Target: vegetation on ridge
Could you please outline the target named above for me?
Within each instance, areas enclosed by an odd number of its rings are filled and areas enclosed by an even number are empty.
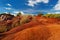
[[[9,31],[11,29],[20,25],[22,25],[30,22],[30,21],[32,21],[32,20],[36,20],[36,17],[42,17],[40,19],[42,21],[42,24],[43,22],[49,22],[52,23],[53,22],[54,23],[54,21],[51,20],[55,20],[55,22],[59,21],[60,20],[60,14],[42,14],[42,13],[39,13],[38,15],[34,15],[32,16],[32,15],[22,15],[20,12],[19,13],[17,13],[17,16],[11,15],[10,13],[6,14],[6,13],[0,14],[0,32],[6,32],[6,31]],[[59,18],[59,19],[56,19],[56,18]],[[48,21],[49,19],[50,21]],[[53,19],[52,19],[53,18]],[[54,18],[55,18],[55,19]],[[43,21],[42,20],[43,20]],[[46,20],[46,21],[45,21]]]

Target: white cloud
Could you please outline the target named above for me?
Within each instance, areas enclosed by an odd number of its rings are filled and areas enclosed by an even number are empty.
[[[37,6],[37,3],[43,2],[44,3],[48,3],[50,1],[48,0],[28,0],[28,4],[26,5],[34,7],[36,4]]]
[[[59,2],[55,5],[54,9],[56,10],[60,10],[60,0],[57,1]]]
[[[13,13],[19,13],[19,11],[13,11]]]
[[[3,12],[7,14],[9,13],[7,12]]]
[[[12,6],[12,5],[8,3],[7,6]]]
[[[20,11],[23,16],[24,14],[24,12],[22,11]]]
[[[60,12],[55,12],[55,14],[60,14]]]
[[[20,12],[23,16],[24,14],[24,12],[22,11],[14,11],[12,12],[16,14]]]
[[[48,14],[60,14],[60,11],[55,10],[53,11],[49,11]]]
[[[4,8],[7,10],[11,10],[11,8]]]

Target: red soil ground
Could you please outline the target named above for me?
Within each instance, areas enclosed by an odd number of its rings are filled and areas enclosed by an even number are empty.
[[[2,36],[1,40],[60,40],[60,22],[59,24],[60,20],[59,22],[58,19],[52,18],[47,18],[41,17],[43,18],[39,17],[36,17],[36,20],[34,21],[32,21],[23,25],[16,27],[7,32],[3,33],[0,33],[1,36],[2,34]]]

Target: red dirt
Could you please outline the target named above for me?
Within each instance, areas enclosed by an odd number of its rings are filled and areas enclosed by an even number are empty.
[[[7,32],[4,33],[1,33],[1,35],[5,36],[4,38],[2,38],[2,40],[60,40],[60,23],[59,22],[60,22],[60,21],[58,21],[58,19],[55,19],[55,18],[44,18],[44,17],[36,17],[36,20],[35,21],[31,21],[31,22],[25,24],[20,26],[16,27]],[[58,23],[59,23],[59,24]]]
[[[46,27],[45,27],[38,25],[33,26],[35,27],[25,29],[14,34],[11,34],[6,37],[3,39],[1,40],[47,40],[50,36],[51,35],[49,29]]]

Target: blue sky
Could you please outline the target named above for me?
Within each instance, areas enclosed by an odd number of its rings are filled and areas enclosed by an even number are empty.
[[[47,13],[60,13],[60,0],[0,0],[0,13],[5,12],[10,12],[14,14],[14,13],[18,13],[20,11],[25,13],[29,13],[36,14],[40,12]]]

